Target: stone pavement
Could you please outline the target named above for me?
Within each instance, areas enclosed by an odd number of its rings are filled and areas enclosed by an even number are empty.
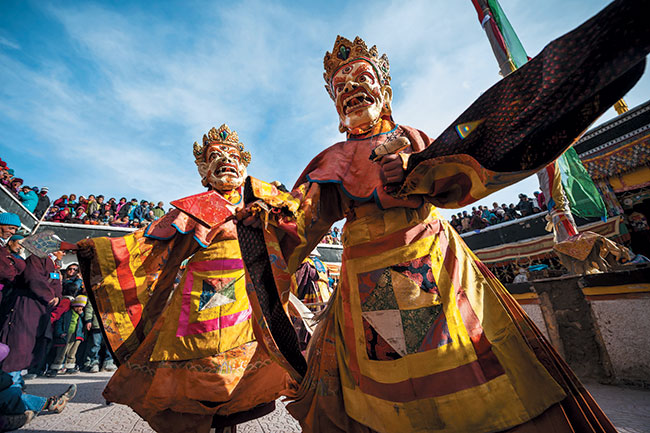
[[[47,396],[64,392],[70,382],[78,385],[78,394],[61,414],[47,414],[39,416],[18,432],[37,433],[62,432],[90,433],[101,432],[128,433],[153,433],[153,429],[128,407],[120,405],[106,405],[101,395],[103,389],[111,373],[102,372],[97,374],[82,373],[71,376],[60,376],[56,378],[39,378],[27,382],[27,392],[39,395]],[[586,385],[621,433],[650,433],[650,391],[594,384]],[[287,412],[282,402],[278,402],[276,411],[264,417],[239,426],[238,433],[288,433],[301,432],[298,424]]]

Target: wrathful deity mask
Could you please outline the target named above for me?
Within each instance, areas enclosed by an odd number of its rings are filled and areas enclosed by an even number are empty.
[[[327,52],[324,59],[326,88],[330,96],[334,100],[340,120],[340,130],[355,135],[367,132],[383,118],[391,118],[392,89],[390,85],[389,64],[386,54],[379,57],[375,46],[368,50],[364,41],[358,37],[352,42],[345,38],[338,36],[334,46],[333,53]]]
[[[194,152],[195,160],[203,185],[221,193],[228,192],[242,185],[246,176],[246,168],[250,162],[251,157],[249,152],[244,151],[244,145],[240,143],[236,131],[231,131],[225,123],[219,129],[213,128],[203,137],[203,144],[194,143]]]

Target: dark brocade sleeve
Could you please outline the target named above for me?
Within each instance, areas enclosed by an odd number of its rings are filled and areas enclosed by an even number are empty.
[[[437,206],[458,207],[466,205],[532,174],[558,157],[601,115],[634,86],[643,73],[646,55],[650,50],[650,35],[646,17],[650,15],[650,3],[645,1],[618,0],[573,31],[550,43],[539,55],[492,87],[480,97],[428,147],[421,152],[410,155],[406,170],[407,175],[399,195],[428,194]]]

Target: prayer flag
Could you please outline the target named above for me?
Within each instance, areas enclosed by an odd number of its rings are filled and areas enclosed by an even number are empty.
[[[595,217],[606,218],[607,214],[606,208],[603,200],[596,186],[586,170],[573,147],[570,147],[558,160],[558,164],[561,174],[561,182],[569,202],[571,211],[574,215],[585,218],[590,217]]]

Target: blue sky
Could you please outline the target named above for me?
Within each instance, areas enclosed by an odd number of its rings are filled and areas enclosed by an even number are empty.
[[[331,48],[337,35],[360,36],[389,55],[394,96],[394,116],[397,122],[414,126],[435,137],[486,89],[499,80],[498,68],[470,1],[412,1],[298,2],[121,1],[77,2],[2,0],[0,10],[0,154],[29,185],[49,186],[52,197],[73,193],[168,201],[202,191],[192,155],[192,144],[212,127],[225,123],[237,131],[253,157],[248,173],[264,180],[279,180],[290,187],[312,157],[341,138],[335,110],[322,85],[322,57]],[[501,0],[502,6],[530,56],[534,56],[549,42],[580,24],[608,3],[600,0],[549,0],[543,1]],[[485,199],[478,204],[517,202],[517,192],[531,193],[538,187],[535,176]],[[645,101],[650,94],[650,80],[647,73],[626,98],[631,108]],[[614,116],[612,109],[601,121]]]

